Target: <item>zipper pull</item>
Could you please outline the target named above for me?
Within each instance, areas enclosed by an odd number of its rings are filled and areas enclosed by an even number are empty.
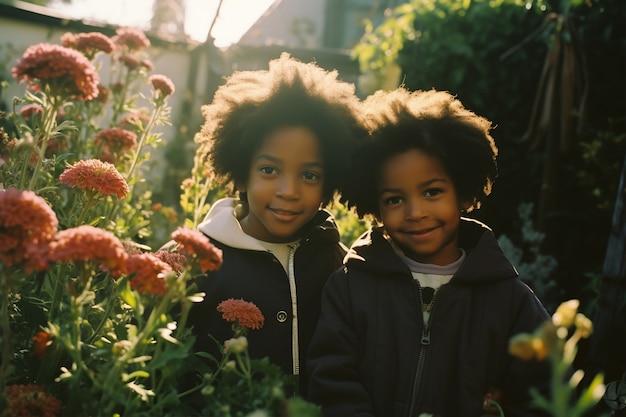
[[[421,343],[421,345],[426,346],[430,344],[430,331],[428,327],[429,326],[424,326],[422,334]]]

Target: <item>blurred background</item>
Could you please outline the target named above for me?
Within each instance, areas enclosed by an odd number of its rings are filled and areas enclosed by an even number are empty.
[[[263,69],[284,50],[304,61],[314,61],[324,68],[337,70],[341,79],[354,83],[361,98],[378,89],[391,89],[402,83],[411,90],[435,88],[452,92],[469,108],[493,121],[499,153],[499,176],[492,194],[474,216],[490,225],[523,277],[551,310],[566,299],[580,298],[582,311],[594,321],[595,333],[581,349],[578,361],[590,373],[604,371],[606,381],[619,380],[626,370],[626,207],[623,202],[626,191],[626,2],[622,0],[307,0],[43,0],[31,2],[0,0],[0,110],[10,109],[12,97],[23,90],[11,79],[11,68],[27,46],[39,42],[57,43],[62,33],[98,31],[112,36],[121,25],[141,28],[150,39],[155,71],[171,77],[177,88],[172,100],[171,126],[162,127],[166,145],[159,150],[158,165],[152,171],[155,199],[166,205],[177,207],[181,182],[189,176],[196,147],[193,138],[203,121],[199,108],[210,101],[216,89],[234,70]],[[347,245],[362,231],[362,225],[346,212],[338,212]]]

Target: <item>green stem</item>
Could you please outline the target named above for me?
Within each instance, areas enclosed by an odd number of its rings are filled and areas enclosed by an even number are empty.
[[[0,365],[0,392],[4,392],[4,387],[9,375],[10,363],[12,355],[12,347],[10,331],[9,314],[9,296],[8,285],[5,285],[10,278],[9,273],[2,269],[2,280],[3,284],[2,293],[0,296],[0,312],[2,312],[0,319],[0,331],[2,343],[2,355]]]
[[[53,130],[56,124],[56,120],[58,111],[58,106],[56,100],[53,98],[49,98],[44,109],[43,127],[41,141],[42,141],[40,149],[38,151],[38,157],[29,185],[28,189],[33,190],[39,175],[39,171],[41,168],[42,161],[45,157],[47,146]],[[25,164],[28,164],[30,158],[25,158]]]

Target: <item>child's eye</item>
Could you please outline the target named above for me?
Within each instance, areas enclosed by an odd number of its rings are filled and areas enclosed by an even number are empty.
[[[430,189],[429,189],[424,192],[424,196],[429,197],[434,197],[442,193],[445,190],[438,188],[432,188]]]
[[[402,200],[403,199],[399,196],[392,196],[383,199],[383,204],[386,205],[392,205],[399,204]]]
[[[317,181],[321,179],[321,175],[317,174],[319,173],[311,172],[306,172],[302,174],[302,178],[308,181]]]
[[[271,175],[276,173],[277,172],[276,168],[275,168],[271,166],[263,166],[258,168],[259,172],[266,175]]]

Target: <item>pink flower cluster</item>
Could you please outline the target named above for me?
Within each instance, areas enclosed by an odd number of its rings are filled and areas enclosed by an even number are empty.
[[[70,166],[63,172],[59,178],[60,182],[71,187],[98,192],[104,195],[116,195],[118,199],[124,198],[129,191],[129,187],[125,180],[117,170],[113,164],[96,159],[82,160]]]
[[[85,100],[90,100],[98,96],[99,76],[92,64],[84,55],[75,50],[58,45],[42,43],[29,46],[12,71],[13,77],[19,82],[28,82],[33,89],[44,90],[46,85],[55,96],[63,96]]]
[[[222,264],[222,251],[209,242],[208,237],[198,231],[183,227],[180,227],[172,233],[172,238],[178,245],[179,250],[184,254],[196,257],[203,272],[210,271],[214,271],[220,268]]]

